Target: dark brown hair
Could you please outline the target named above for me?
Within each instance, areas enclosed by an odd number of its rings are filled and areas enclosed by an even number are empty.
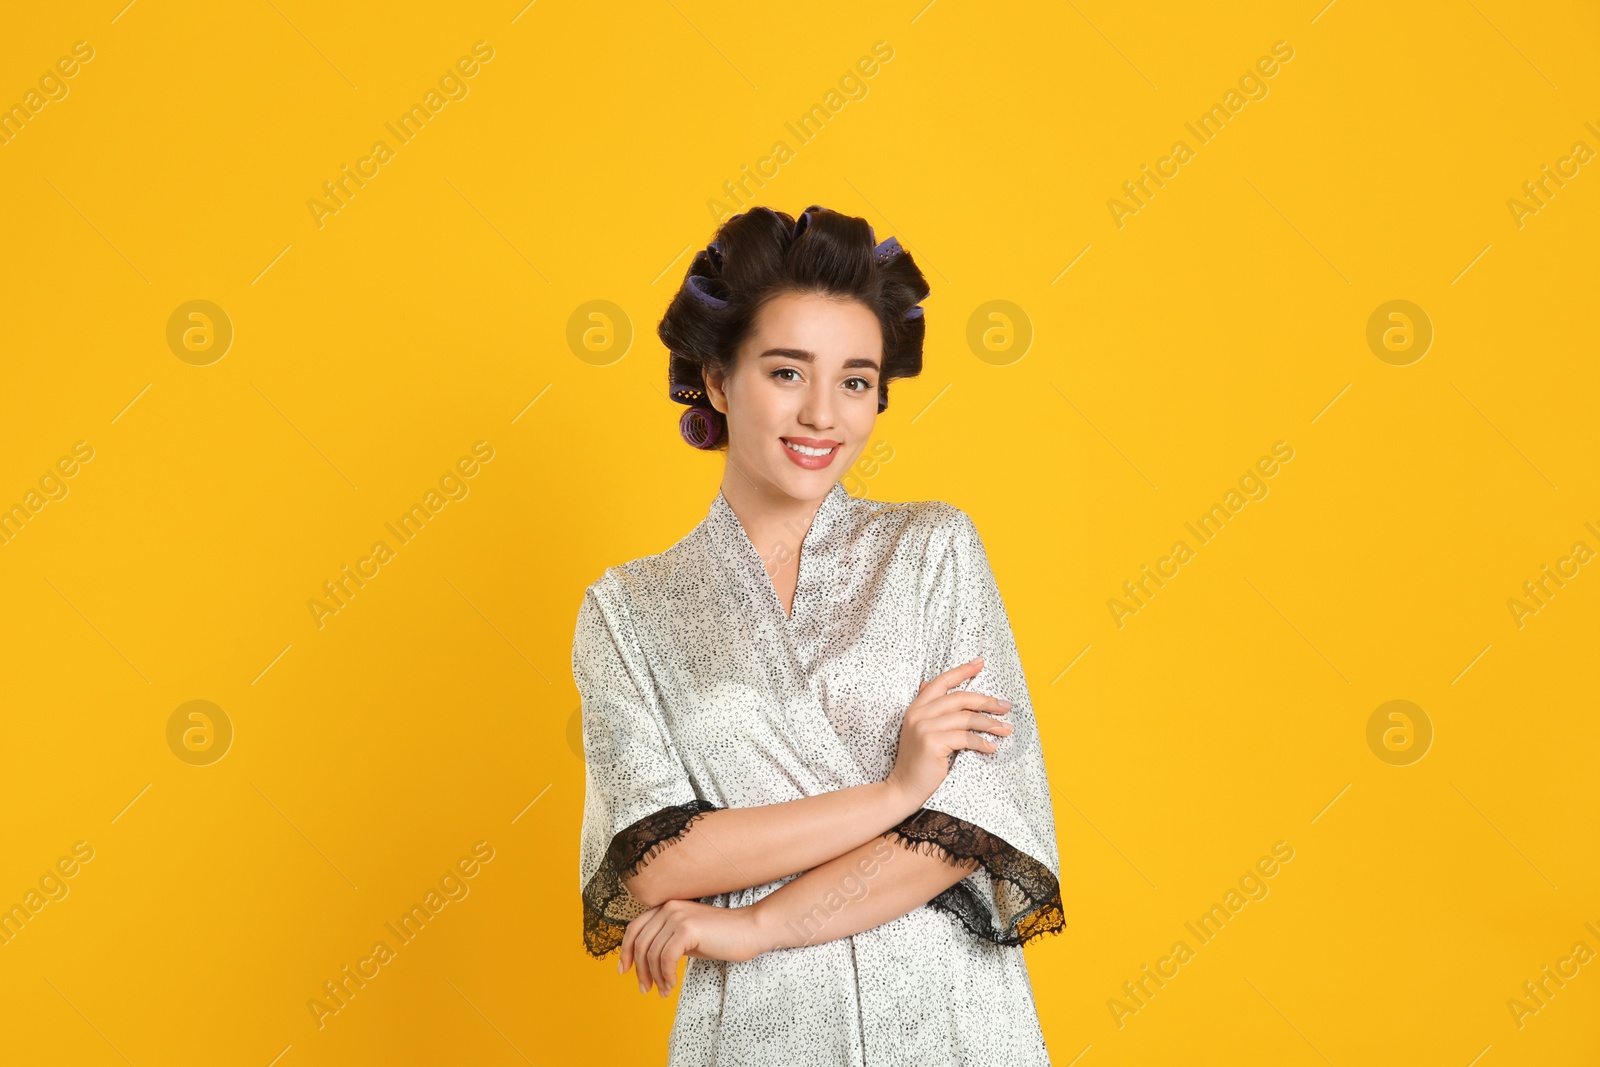
[[[752,332],[759,312],[772,298],[787,292],[814,293],[857,301],[877,314],[883,337],[883,364],[879,379],[879,411],[887,406],[889,380],[920,374],[925,327],[920,302],[930,294],[927,282],[910,255],[891,237],[879,243],[866,220],[812,205],[798,217],[758,206],[723,221],[710,245],[697,253],[658,326],[657,335],[669,351],[669,388],[672,399],[703,410],[717,431],[716,449],[727,448],[727,419],[706,400],[705,372],[724,378],[732,371],[739,348]]]

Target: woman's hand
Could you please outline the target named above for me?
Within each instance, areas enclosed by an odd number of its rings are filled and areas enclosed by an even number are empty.
[[[972,691],[950,691],[982,670],[983,660],[979,658],[943,673],[924,683],[905,713],[895,763],[886,782],[903,793],[912,806],[919,808],[937,789],[949,772],[951,753],[964,749],[993,753],[998,743],[973,731],[1004,736],[1013,730],[1013,726],[994,717],[1007,714],[1011,702]]]
[[[620,947],[619,974],[635,964],[642,994],[655,984],[664,998],[675,984],[677,960],[685,956],[735,962],[750,960],[761,953],[754,907],[722,908],[686,900],[669,900],[646,911],[628,924]]]

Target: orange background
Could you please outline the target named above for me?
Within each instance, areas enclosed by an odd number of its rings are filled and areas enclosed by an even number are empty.
[[[723,3],[207,6],[114,1],[13,13],[0,40],[0,104],[38,104],[0,146],[7,219],[0,506],[25,508],[0,548],[7,684],[0,762],[0,906],[56,890],[0,948],[6,1062],[256,1064],[663,1062],[672,1007],[582,954],[576,861],[584,775],[568,656],[581,590],[607,566],[668,547],[706,514],[721,463],[680,443],[655,322],[740,178],[767,167],[749,199],[795,213],[814,202],[861,216],[911,249],[932,285],[925,374],[897,384],[853,493],[956,503],[981,529],[1027,666],[1055,791],[1068,930],[1027,949],[1043,1026],[1056,1063],[1539,1064],[1591,1062],[1600,1052],[1600,963],[1561,960],[1600,950],[1600,868],[1594,849],[1600,519],[1593,322],[1600,173],[1573,150],[1600,151],[1595,8],[1575,3],[1120,5],[821,4],[780,12]],[[334,1015],[307,1006],[433,889],[439,913]],[[1294,853],[1209,944],[1186,931],[1281,841]],[[1120,622],[1110,603],[1184,539],[1193,552]],[[1142,1006],[1123,990],[1182,939],[1194,956]],[[1572,977],[1520,1021],[1507,1004],[1549,966]],[[333,612],[308,607],[349,565],[369,578]],[[1534,613],[1511,609],[1549,564],[1570,576]],[[406,141],[387,128],[437,88],[436,112]],[[1203,143],[1186,127],[1238,89],[1222,131]],[[335,210],[323,187],[366,161],[368,179]],[[1204,544],[1185,525],[1232,504],[1224,531]],[[387,529],[415,505],[437,510],[408,542]],[[827,121],[803,142],[788,127],[816,105]],[[1243,82],[1280,41],[1293,56]],[[1169,176],[1128,199],[1146,164]],[[1280,441],[1293,457],[1248,477]]]

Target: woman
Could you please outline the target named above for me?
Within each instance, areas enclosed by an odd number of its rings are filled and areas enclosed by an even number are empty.
[[[587,784],[580,862],[586,949],[598,958],[620,947],[618,970],[636,969],[641,991],[672,989],[679,959],[688,957],[669,1047],[669,1065],[1048,1065],[1021,944],[1064,926],[1052,808],[1036,723],[1009,622],[975,526],[963,510],[939,501],[880,503],[850,496],[839,481],[860,455],[887,400],[888,381],[920,373],[926,280],[893,237],[877,244],[866,221],[812,206],[797,219],[762,207],[729,218],[693,261],[657,332],[671,353],[672,398],[691,405],[680,426],[690,444],[727,450],[725,476],[705,519],[669,550],[609,569],[586,589],[577,622],[572,665],[582,701]]]

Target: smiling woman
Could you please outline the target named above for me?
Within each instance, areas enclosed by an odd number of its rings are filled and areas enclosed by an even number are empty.
[[[920,302],[930,293],[923,275],[893,236],[878,243],[868,222],[813,205],[797,219],[762,207],[730,217],[713,241],[694,257],[683,284],[658,327],[658,335],[670,352],[671,397],[691,407],[683,422],[686,427],[694,414],[703,418],[710,432],[698,438],[685,431],[685,439],[700,448],[726,448],[726,407],[704,408],[711,382],[727,378],[738,364],[777,355],[815,364],[812,348],[762,344],[752,336],[785,337],[795,324],[810,325],[817,310],[833,311],[807,333],[857,351],[841,352],[840,369],[868,368],[876,372],[863,391],[876,392],[878,413],[887,408],[889,380],[920,374],[925,327]],[[795,309],[792,301],[812,298],[809,308]],[[832,307],[818,307],[816,300],[831,301]],[[763,370],[781,374],[775,365]]]
[[[728,452],[724,494],[750,531],[786,611],[793,596],[798,538],[830,487],[849,471],[870,438],[877,414],[887,409],[889,381],[920,374],[925,325],[920,301],[930,293],[923,275],[893,236],[878,243],[868,222],[812,205],[796,219],[763,207],[731,217],[691,263],[683,284],[657,329],[669,351],[672,399],[691,406],[679,422],[682,435],[692,446]]]
[[[671,353],[672,398],[694,406],[680,426],[690,444],[727,450],[722,485],[704,520],[667,551],[609,568],[583,592],[571,661],[581,698],[586,784],[579,867],[585,948],[597,958],[619,948],[618,972],[636,967],[640,992],[671,990],[686,959],[668,1067],[901,1063],[1023,1067],[1049,1063],[1020,946],[1064,926],[1053,816],[1036,721],[1007,616],[973,520],[942,500],[886,503],[852,497],[842,482],[867,445],[893,380],[922,370],[924,277],[893,238],[878,243],[867,222],[812,206],[797,219],[762,207],[730,219],[695,260],[657,331]]]

